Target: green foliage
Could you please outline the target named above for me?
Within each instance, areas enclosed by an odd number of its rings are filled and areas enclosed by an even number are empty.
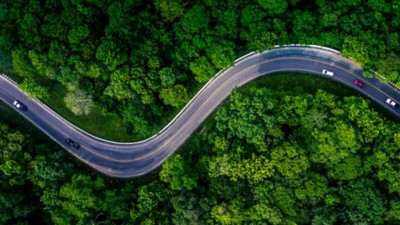
[[[338,25],[339,21],[339,20],[341,13],[340,11],[335,11],[333,12],[324,14],[323,16],[322,14],[321,25],[323,27],[336,27]]]
[[[104,39],[103,39],[96,52],[96,59],[97,59],[105,65],[109,71],[114,71],[119,65],[123,64],[127,61],[128,57],[126,53],[126,49],[122,49],[115,41],[106,38]]]
[[[288,4],[287,0],[281,0],[277,1],[273,0],[258,0],[258,2],[262,8],[263,7],[266,10],[269,15],[278,15],[283,14],[286,10],[288,6]]]
[[[91,178],[87,176],[78,174],[73,176],[71,182],[66,184],[61,187],[60,192],[60,196],[65,199],[62,204],[63,208],[67,213],[72,215],[76,217],[78,221],[82,222],[91,215],[90,210],[98,209],[101,210],[105,207],[100,200],[93,192],[100,190],[104,187],[103,179],[99,178],[95,180],[91,180]]]
[[[38,143],[28,135],[0,125],[0,224],[199,224],[397,224],[400,217],[398,195],[400,191],[399,164],[400,131],[398,126],[373,110],[369,102],[359,97],[347,97],[342,99],[323,91],[312,92],[249,88],[244,91],[234,90],[228,103],[217,111],[214,121],[208,122],[205,129],[200,131],[201,143],[187,142],[183,154],[170,157],[161,168],[160,178],[116,182],[85,171],[52,143]],[[43,0],[17,1],[5,0],[0,2],[0,72],[22,77],[21,87],[34,98],[47,99],[52,92],[51,103],[63,102],[77,114],[87,114],[94,103],[104,114],[122,118],[123,122],[116,122],[113,127],[120,127],[138,139],[149,137],[171,118],[175,109],[183,106],[195,92],[219,70],[231,66],[235,58],[250,51],[270,49],[276,44],[307,43],[333,47],[362,65],[365,71],[375,71],[396,83],[400,82],[399,55],[400,1],[367,0],[322,0],[302,2],[295,0],[222,1],[208,0],[204,1],[160,0],[147,1],[131,0],[106,1],[82,0]],[[65,86],[66,93],[50,88]],[[62,83],[54,86],[50,80]]]
[[[1,138],[0,143],[1,152],[0,165],[0,169],[2,176],[9,179],[9,184],[23,184],[24,180],[23,176],[25,172],[24,169],[26,162],[31,159],[30,153],[24,152],[24,137],[21,133],[17,132],[11,132],[7,126],[0,124],[0,134]]]
[[[274,189],[272,193],[272,197],[273,201],[276,205],[281,211],[284,214],[288,216],[293,217],[297,214],[295,210],[295,203],[293,193],[290,189],[284,187],[278,184]]]
[[[368,50],[365,45],[365,42],[356,37],[350,37],[352,36],[348,37],[344,40],[343,53],[343,55],[352,59],[357,62],[362,66],[363,66],[370,62],[370,60],[368,57]]]
[[[328,192],[329,191],[328,186],[328,180],[324,176],[314,173],[309,173],[311,174],[307,174],[307,176],[305,180],[303,185],[299,186],[299,188],[295,190],[295,196],[300,200],[311,205],[315,205],[322,199],[323,199]]]
[[[93,101],[92,96],[86,93],[81,89],[77,89],[73,92],[70,92],[65,96],[64,101],[66,105],[66,107],[70,109],[75,115],[88,115],[94,105]]]
[[[21,76],[27,77],[31,77],[35,75],[36,74],[36,70],[35,69],[31,63],[29,58],[28,56],[28,52],[27,52],[24,50],[16,50],[12,51],[12,64],[15,71],[16,72]]]
[[[221,1],[210,0],[195,2],[187,2],[180,0],[157,0],[149,1],[127,0],[110,1],[52,0],[15,2],[10,0],[4,0],[0,6],[0,53],[5,51],[4,71],[25,78],[32,77],[35,81],[41,80],[40,86],[47,88],[51,86],[49,80],[59,82],[66,87],[73,82],[81,89],[92,96],[95,103],[105,112],[125,118],[129,101],[144,105],[137,114],[146,113],[148,117],[142,119],[149,123],[154,120],[159,121],[158,130],[174,112],[174,108],[181,106],[205,83],[219,70],[231,66],[236,58],[250,51],[271,49],[274,45],[293,43],[317,44],[336,48],[365,67],[365,71],[372,69],[395,83],[399,83],[400,79],[396,61],[398,57],[400,20],[397,1],[370,0],[366,1],[346,0],[336,2],[328,0],[311,1],[302,6],[298,0],[260,0],[249,2],[225,0]],[[182,86],[186,88],[188,97],[179,95]],[[131,121],[123,124],[124,130],[131,130]],[[68,89],[70,96],[75,95],[75,90]],[[66,96],[60,96],[59,102]]]
[[[200,5],[195,5],[183,16],[182,23],[183,28],[186,32],[191,33],[197,33],[208,27],[209,20],[204,6]]]
[[[215,70],[206,57],[200,57],[195,61],[190,63],[190,70],[196,75],[195,79],[200,83],[204,83],[208,81],[214,74]]]
[[[254,154],[250,157],[246,159],[240,159],[234,156],[232,157],[226,154],[221,157],[216,157],[210,161],[209,168],[209,177],[216,178],[226,176],[233,181],[246,180],[251,184],[256,184],[261,182],[271,177],[274,173],[274,164],[265,157],[261,155],[257,157]]]
[[[163,98],[164,104],[173,106],[174,107],[179,107],[188,102],[189,97],[185,87],[181,85],[175,85],[175,86],[162,89],[161,88],[160,97],[162,100]]]
[[[47,89],[45,87],[41,86],[39,86],[39,84],[32,79],[30,77],[29,79],[25,79],[22,84],[19,85],[19,88],[26,93],[32,98],[36,99],[40,99],[45,100],[49,98],[49,94]]]
[[[163,68],[157,73],[159,73],[162,86],[165,87],[170,86],[174,84],[176,80],[176,76],[172,68]]]
[[[249,41],[252,42],[248,45],[250,49],[255,50],[264,51],[270,49],[274,48],[273,47],[277,42],[279,38],[278,37],[275,33],[267,32],[268,31],[264,31],[256,35],[252,36]]]
[[[261,20],[266,16],[266,13],[257,5],[248,5],[242,10],[241,14],[241,18],[240,20],[243,26],[250,26],[251,24]]]
[[[0,21],[4,21],[5,18],[7,13],[6,6],[6,5],[7,4],[3,3],[1,4],[0,5]]]
[[[180,0],[176,0],[172,1],[168,0],[155,0],[154,3],[157,8],[161,11],[161,15],[164,17],[167,22],[171,22],[178,17],[182,16],[184,13],[184,5],[182,1]]]
[[[0,71],[5,74],[10,74],[12,71],[12,61],[11,54],[8,52],[1,50],[1,46],[0,48]],[[0,43],[2,42],[0,39]]]
[[[299,89],[292,91],[247,88],[243,91],[235,90],[228,104],[219,109],[209,131],[200,135],[211,143],[201,144],[187,144],[184,154],[172,155],[163,165],[159,175],[160,180],[145,182],[133,182],[112,183],[96,175],[90,175],[76,168],[63,151],[55,151],[50,144],[28,145],[30,137],[18,132],[14,132],[3,125],[0,130],[0,146],[3,150],[0,159],[1,187],[3,191],[0,195],[2,223],[8,223],[13,220],[26,221],[25,215],[42,214],[50,224],[99,224],[103,223],[166,224],[243,224],[249,223],[288,224],[377,224],[393,223],[399,219],[399,205],[397,200],[400,184],[397,174],[400,165],[397,157],[400,144],[400,128],[394,123],[380,116],[370,108],[369,102],[357,97],[347,97],[342,100],[321,90],[311,94]],[[256,141],[243,134],[258,126],[263,133]],[[141,126],[140,115],[135,113],[128,119]],[[28,186],[33,190],[27,197],[22,190]],[[31,199],[41,204],[31,205]],[[242,126],[234,126],[231,120]],[[43,207],[47,213],[40,212]],[[374,127],[379,132],[372,132]]]
[[[271,159],[274,163],[278,172],[284,177],[290,178],[294,178],[299,176],[299,174],[308,169],[309,163],[306,155],[304,150],[292,145],[285,143],[271,150]]]
[[[337,180],[350,180],[354,179],[362,174],[361,160],[360,158],[356,156],[351,155],[346,158],[340,163],[337,164],[328,174]]]
[[[41,213],[36,211],[39,207],[36,205],[30,203],[35,199],[32,197],[33,193],[26,192],[30,184],[26,177],[29,162],[33,159],[28,147],[29,139],[22,133],[11,129],[3,123],[0,123],[0,191],[0,224],[10,224],[18,221],[22,224],[29,223],[27,217],[36,213]]]
[[[207,198],[200,198],[195,194],[191,192],[181,192],[179,195],[175,196],[171,199],[171,203],[175,212],[172,215],[172,220],[174,224],[187,224],[200,225],[205,224],[207,220],[210,216],[209,214],[210,210],[210,200]]]
[[[385,206],[387,202],[371,180],[367,179],[361,179],[349,183],[348,187],[344,188],[343,196],[344,198],[344,202],[349,210],[348,216],[349,222],[356,222],[354,217],[353,219],[350,214],[360,214],[361,218],[366,222],[370,224],[382,224],[382,219],[383,213],[387,210]]]
[[[124,67],[122,68],[117,70],[112,73],[110,78],[111,82],[110,83],[105,90],[104,94],[108,95],[119,100],[132,97],[132,95],[131,91],[129,87],[130,75],[130,71],[128,67]]]
[[[178,191],[186,189],[186,190],[190,190],[196,187],[198,178],[196,172],[192,170],[187,166],[183,160],[182,156],[178,155],[174,155],[167,160],[163,165],[162,169],[160,173],[160,178],[162,181],[170,183],[171,190],[176,190]]]
[[[89,28],[86,26],[77,26],[70,30],[68,36],[70,44],[78,44],[82,42],[84,40],[89,36]]]

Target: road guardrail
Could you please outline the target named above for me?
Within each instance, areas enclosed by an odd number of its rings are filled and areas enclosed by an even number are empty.
[[[341,52],[335,49],[327,47],[317,45],[303,44],[288,44],[284,45],[275,45],[274,48],[287,47],[307,47],[321,49],[332,52],[336,54],[341,54]]]
[[[0,74],[0,75],[8,80],[12,83],[16,85],[17,87],[18,85],[18,83],[6,75],[4,74]]]

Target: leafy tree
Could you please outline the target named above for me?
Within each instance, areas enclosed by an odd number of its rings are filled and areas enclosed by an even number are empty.
[[[278,41],[278,37],[275,33],[267,32],[269,31],[264,31],[256,35],[252,35],[250,39],[249,40],[250,42],[248,46],[249,49],[254,50],[264,51],[270,49],[272,49],[277,42]]]
[[[197,180],[198,178],[196,173],[188,167],[183,160],[182,156],[178,155],[174,155],[167,160],[163,165],[162,169],[160,173],[160,178],[162,181],[170,183],[171,190],[185,190],[183,189],[189,190],[193,189],[197,184]]]
[[[195,5],[184,15],[181,21],[184,30],[189,33],[197,33],[208,27],[209,20],[204,6],[202,5]]]
[[[158,73],[160,76],[161,83],[163,87],[165,87],[170,86],[174,84],[176,80],[176,76],[172,68],[162,68]]]
[[[261,21],[266,15],[267,13],[260,8],[259,5],[248,5],[244,7],[241,13],[241,17],[240,21],[242,25],[247,26],[251,25],[252,23],[256,23],[257,21]]]
[[[130,219],[135,222],[145,224],[154,224],[159,223],[166,224],[170,223],[170,214],[166,210],[166,200],[169,200],[169,196],[167,195],[163,185],[158,181],[154,181],[148,184],[142,185],[137,191],[137,197],[135,202],[135,206],[131,208],[130,213]]]
[[[220,45],[212,45],[210,49],[209,47],[209,52],[208,54],[212,62],[217,69],[223,69],[228,67],[232,65],[234,60],[235,55],[234,54],[233,49],[228,47],[224,47]]]
[[[97,65],[97,64],[94,63],[90,65],[85,75],[88,77],[96,79],[100,77],[104,72],[102,68]]]
[[[171,200],[172,205],[174,209],[174,213],[172,215],[172,220],[174,224],[204,224],[210,216],[209,213],[211,209],[210,206],[210,200],[207,198],[200,198],[191,192],[181,192],[178,196],[174,196]]]
[[[303,12],[299,11],[295,11],[294,13],[293,26],[293,33],[296,37],[296,41],[302,43],[313,43],[314,40],[311,37],[313,36],[310,34],[315,34],[315,28],[314,30],[315,25],[315,21],[311,12],[307,11],[303,11]]]
[[[280,209],[283,214],[292,217],[296,216],[295,206],[295,202],[293,197],[293,193],[291,190],[284,187],[278,184],[276,184],[275,188],[272,193],[274,204]]]
[[[368,0],[367,5],[371,8],[375,10],[373,11],[389,12],[390,10],[390,6],[386,1],[380,0]]]
[[[321,26],[325,28],[326,27],[337,27],[338,23],[339,23],[339,19],[341,15],[341,12],[339,11],[333,11],[335,12],[326,13],[322,15],[321,22]]]
[[[104,92],[107,95],[111,97],[115,98],[119,100],[129,98],[133,97],[132,96],[132,92],[129,87],[130,75],[130,71],[129,67],[124,67],[122,68],[117,70],[112,73],[110,78],[111,82],[110,83],[106,88]]]
[[[68,92],[64,99],[64,101],[67,107],[68,108],[76,115],[88,115],[94,105],[93,100],[91,95],[86,93],[81,89],[78,89],[74,92]]]
[[[94,193],[101,191],[104,187],[104,183],[103,179],[99,178],[93,179],[88,176],[81,174],[77,174],[72,177],[70,182],[63,185],[60,190],[60,196],[63,198],[62,207],[66,214],[67,214],[67,218],[70,217],[72,221],[80,222],[77,224],[83,224],[93,220],[96,211],[100,211],[104,210],[106,206],[99,196]]]
[[[308,169],[309,165],[304,149],[300,149],[296,146],[291,145],[287,143],[283,143],[282,145],[278,147],[271,150],[271,160],[274,165],[276,165],[277,170],[281,175],[285,177],[292,178],[299,176],[299,174]]]
[[[278,15],[283,14],[286,10],[288,6],[288,4],[286,0],[281,0],[277,1],[271,0],[258,0],[258,2],[262,8],[263,7],[266,10],[269,15]]]
[[[86,26],[77,26],[70,30],[68,36],[70,44],[78,44],[82,42],[84,40],[89,36],[89,32],[90,32],[88,27]]]
[[[21,22],[17,25],[19,25],[18,33],[21,39],[22,38],[23,39],[27,46],[33,47],[34,46],[39,45],[41,40],[40,35],[38,35],[39,25],[39,20],[35,14],[29,13],[25,13],[22,17],[22,18]]]
[[[166,162],[160,173],[161,181],[151,176],[132,181],[107,180],[91,175],[67,160],[65,153],[39,139],[35,141],[21,132],[0,128],[0,224],[7,224],[97,224],[362,224],[395,224],[399,218],[398,194],[400,189],[398,150],[400,146],[400,131],[397,125],[375,111],[369,102],[359,97],[338,97],[323,91],[288,89],[245,88],[241,91],[235,90],[226,105],[219,109],[214,119],[185,148],[185,154],[174,156]],[[48,96],[50,80],[58,81],[66,88],[71,108],[77,99],[98,106],[104,114],[120,116],[128,133],[135,139],[147,138],[166,122],[163,118],[188,100],[189,94],[211,78],[217,71],[231,65],[234,59],[250,51],[270,49],[276,44],[299,43],[310,43],[332,47],[361,64],[366,72],[373,70],[396,83],[400,83],[398,59],[400,18],[399,1],[368,0],[310,1],[305,5],[296,0],[221,1],[209,0],[195,2],[155,0],[151,1],[127,0],[114,1],[74,0],[39,0],[19,1],[3,0],[0,4],[0,72],[21,77],[21,86],[41,98]]]
[[[368,51],[365,42],[359,38],[350,36],[344,39],[343,50],[342,52],[345,57],[348,57],[359,63],[362,66],[367,65],[370,61]]]
[[[6,125],[0,122],[0,185],[0,206],[0,223],[5,224],[10,224],[15,222],[13,221],[20,221],[20,223],[28,223],[27,217],[38,212],[39,205],[33,204],[30,202],[35,200],[32,193],[27,192],[28,182],[26,178],[27,172],[27,165],[32,158],[31,153],[26,149],[27,138],[20,132],[11,129]]]
[[[28,54],[29,59],[30,59],[33,66],[39,74],[41,74],[49,76],[49,72],[47,67],[47,56],[44,54],[39,53],[35,51],[29,51]]]
[[[364,178],[349,183],[348,187],[345,188],[343,192],[343,197],[345,205],[349,208],[349,212],[347,215],[349,222],[356,222],[357,218],[356,216],[354,219],[352,214],[359,214],[361,218],[364,218],[366,223],[377,224],[382,224],[382,216],[385,211],[386,200],[375,186],[374,181]]]
[[[336,179],[337,180],[351,180],[356,178],[357,177],[362,175],[361,159],[359,157],[352,155],[351,155],[346,158],[340,163],[336,164],[334,168],[330,171],[329,170],[329,175]]]
[[[31,155],[27,152],[24,152],[24,137],[21,133],[17,132],[12,132],[5,124],[0,124],[0,145],[2,150],[0,156],[0,170],[3,176],[8,179],[8,183],[13,184],[23,184],[25,180],[24,176],[25,172],[26,163],[31,159]]]
[[[396,223],[400,218],[400,202],[399,204],[398,200],[391,200],[390,203],[390,209],[387,213],[387,217],[386,220],[390,222]]]
[[[163,99],[164,103],[164,104],[173,106],[174,107],[179,107],[188,102],[189,97],[185,87],[181,85],[175,85],[175,86],[162,89],[160,93],[160,98]]]
[[[50,97],[47,89],[43,87],[38,85],[34,80],[30,78],[31,79],[25,79],[22,84],[19,85],[19,88],[29,95],[31,98],[38,99],[46,100],[47,99]]]
[[[35,148],[43,154],[36,157],[29,163],[29,169],[28,178],[34,185],[44,189],[49,188],[53,188],[57,187],[61,184],[64,179],[67,179],[73,170],[73,164],[65,160],[67,156],[65,152],[61,149],[57,151],[50,151],[50,146],[46,144],[38,145]]]
[[[127,61],[128,57],[125,49],[121,49],[117,43],[113,40],[106,38],[104,38],[101,43],[97,49],[96,54],[96,58],[100,61],[106,66],[108,70],[113,71],[120,65],[124,64]]]
[[[208,59],[204,56],[199,58],[195,61],[190,63],[190,70],[196,75],[195,79],[200,83],[204,83],[208,81],[214,74],[214,70],[215,70]]]
[[[48,53],[47,59],[51,59],[52,60],[48,62],[49,64],[48,66],[52,64],[54,66],[59,65],[63,65],[61,64],[65,63],[65,59],[69,56],[69,49],[63,44],[57,41],[53,41],[50,43],[50,47]],[[52,76],[49,77],[53,79],[54,79],[54,75]]]
[[[315,173],[309,173],[304,180],[305,180],[303,184],[298,187],[294,192],[296,197],[300,200],[309,204],[314,205],[318,204],[320,200],[322,200],[328,192],[328,181],[325,177]]]
[[[154,3],[156,7],[157,8],[161,11],[161,15],[164,17],[167,22],[171,22],[175,19],[183,15],[184,15],[184,5],[182,1],[180,0],[169,1],[167,0],[155,0]]]
[[[222,224],[240,224],[244,222],[245,220],[245,214],[243,213],[244,203],[241,199],[235,199],[227,203],[225,202],[213,207],[211,211],[211,216],[218,222]]]
[[[233,181],[237,181],[243,179],[247,180],[251,184],[256,184],[261,182],[269,178],[273,175],[275,171],[273,163],[265,157],[261,155],[257,156],[253,153],[250,158],[244,159],[240,159],[236,156],[231,157],[225,154],[221,157],[216,157],[209,161],[209,177],[217,177],[226,176]]]
[[[31,77],[35,75],[36,74],[36,70],[33,66],[28,56],[28,52],[25,50],[16,50],[12,51],[12,64],[14,69],[19,75],[27,77]]]

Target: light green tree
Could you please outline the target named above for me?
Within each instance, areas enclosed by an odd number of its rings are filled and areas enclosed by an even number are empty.
[[[66,96],[64,98],[64,102],[67,108],[68,108],[76,115],[88,115],[91,111],[94,105],[94,103],[91,95],[85,92],[84,90],[80,89],[76,89],[76,90],[72,92],[68,92]]]

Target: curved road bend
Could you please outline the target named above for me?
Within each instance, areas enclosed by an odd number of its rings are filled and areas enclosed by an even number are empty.
[[[233,89],[243,85],[261,76],[279,72],[285,72],[308,73],[326,77],[349,86],[365,95],[396,115],[400,117],[400,110],[396,109],[385,102],[388,97],[398,102],[400,95],[391,87],[375,79],[366,78],[362,76],[362,69],[355,63],[335,53],[318,48],[306,47],[281,47],[260,53],[256,53],[248,56],[235,63],[235,65],[216,76],[191,100],[174,120],[157,135],[143,141],[131,143],[121,143],[104,140],[93,136],[74,126],[46,106],[34,100],[30,99],[11,82],[0,75],[0,99],[15,109],[27,119],[40,129],[56,142],[77,158],[102,173],[112,177],[127,178],[136,177],[150,172],[162,164],[171,154],[177,150],[221,102],[228,97]],[[28,111],[19,111],[12,104],[14,100],[18,100],[27,106]],[[81,145],[80,149],[75,149],[65,144],[68,137]],[[362,89],[353,85],[354,79],[359,79],[367,86]],[[330,77],[321,73],[324,68],[336,74]]]

